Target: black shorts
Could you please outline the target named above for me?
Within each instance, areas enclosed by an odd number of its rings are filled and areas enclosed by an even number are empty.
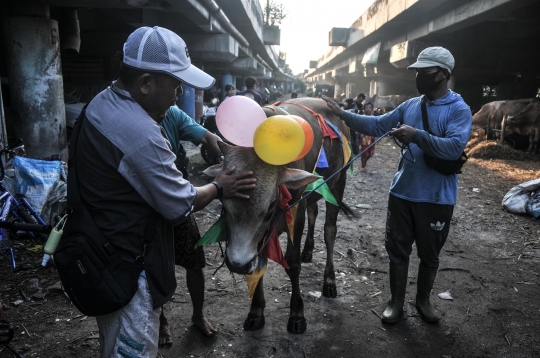
[[[205,267],[205,255],[202,245],[195,249],[194,247],[201,237],[194,215],[190,214],[188,219],[182,223],[174,227],[175,259],[175,264],[183,267],[187,269],[201,269]]]

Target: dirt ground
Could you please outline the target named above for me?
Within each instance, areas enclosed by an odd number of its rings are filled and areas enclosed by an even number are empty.
[[[216,244],[207,247],[205,314],[219,326],[219,333],[213,338],[204,337],[191,323],[191,304],[185,284],[184,269],[177,268],[178,288],[172,301],[164,307],[172,325],[174,344],[159,351],[163,357],[492,357],[540,357],[540,281],[538,275],[540,264],[540,225],[533,217],[512,215],[501,208],[501,201],[505,193],[515,185],[540,176],[540,160],[522,154],[507,160],[493,157],[484,149],[480,157],[471,157],[459,179],[459,195],[448,240],[441,254],[441,264],[431,299],[443,320],[434,326],[423,322],[414,306],[418,260],[413,254],[403,318],[395,325],[383,325],[378,316],[384,308],[389,295],[388,278],[388,259],[383,242],[388,190],[398,162],[399,150],[391,139],[385,139],[377,147],[375,156],[369,161],[367,174],[356,169],[349,175],[345,201],[362,215],[361,219],[349,220],[340,215],[334,256],[338,282],[338,297],[334,299],[320,298],[326,253],[322,232],[325,208],[321,201],[313,263],[302,265],[301,282],[308,328],[303,335],[288,334],[287,329],[290,283],[283,269],[271,261],[265,280],[266,302],[266,325],[261,331],[243,332],[242,325],[249,309],[249,299],[244,277],[230,274],[225,267],[212,276],[222,261]],[[11,273],[8,260],[0,260],[0,300],[5,304],[4,318],[15,325],[15,336],[10,345],[26,357],[98,357],[97,327],[93,318],[81,315],[59,289],[57,272],[51,267]],[[205,232],[216,219],[221,209],[214,202],[210,207],[196,214],[201,231]],[[24,240],[17,250],[18,260],[35,263],[41,260],[39,254],[26,250],[33,245]],[[197,155],[192,158],[192,179],[197,185],[206,182],[200,172],[205,166]],[[44,299],[31,298],[37,285],[43,289]],[[442,300],[437,294],[448,291],[454,300]],[[0,345],[0,357],[11,357],[10,353]]]

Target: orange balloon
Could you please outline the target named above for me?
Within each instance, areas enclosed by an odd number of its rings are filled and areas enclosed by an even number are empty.
[[[298,116],[294,115],[289,115],[289,117],[290,117],[297,121],[301,126],[304,132],[305,136],[305,141],[304,146],[301,152],[298,157],[294,159],[294,161],[298,160],[304,157],[310,150],[313,144],[314,140],[314,135],[313,131],[309,122],[302,118]]]

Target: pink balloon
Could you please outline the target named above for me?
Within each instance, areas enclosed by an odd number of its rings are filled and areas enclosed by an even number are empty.
[[[253,138],[256,128],[266,119],[266,115],[263,109],[253,100],[244,96],[238,95],[229,98],[222,102],[217,111],[216,116],[216,122],[219,132],[230,142],[236,145],[246,147],[253,147]]]

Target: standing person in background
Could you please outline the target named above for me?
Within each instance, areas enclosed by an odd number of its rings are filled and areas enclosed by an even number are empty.
[[[390,284],[391,298],[382,315],[382,321],[386,323],[396,323],[401,315],[405,298],[410,255],[415,242],[420,260],[417,279],[416,308],[425,322],[434,323],[440,321],[430,302],[430,295],[439,267],[439,254],[447,238],[458,191],[458,174],[443,174],[427,165],[424,159],[424,153],[439,159],[454,161],[460,157],[469,139],[472,121],[471,111],[460,95],[447,88],[455,62],[451,53],[443,47],[428,47],[420,53],[415,63],[407,68],[416,71],[416,88],[422,96],[413,98],[399,105],[395,110],[378,117],[364,116],[341,110],[337,104],[328,98],[324,98],[334,114],[340,116],[348,126],[368,135],[381,136],[388,132],[405,146],[403,150],[397,172],[390,187],[385,243],[390,261]],[[427,118],[432,135],[424,130],[422,110],[426,106]]]
[[[190,214],[187,220],[173,228],[174,232],[175,254],[175,264],[184,267],[186,271],[186,282],[193,308],[192,323],[207,336],[212,336],[219,330],[203,315],[205,280],[203,270],[205,266],[205,254],[202,246],[195,248],[196,244],[201,238],[194,214]],[[220,137],[208,131],[197,123],[175,105],[168,109],[164,118],[159,125],[164,128],[171,146],[171,150],[177,157],[175,162],[176,166],[182,173],[184,179],[189,180],[189,159],[181,141],[191,141],[194,145],[204,144],[208,149],[208,154],[212,159],[219,158],[221,152],[217,143],[221,141]],[[169,324],[162,307],[160,318],[159,345],[169,345],[173,343]]]
[[[357,113],[359,114],[363,114],[364,109],[363,107],[363,103],[366,97],[364,93],[359,93],[356,98],[355,101],[357,108]]]
[[[237,93],[237,95],[242,95],[251,98],[261,106],[262,106],[262,99],[259,93],[256,92],[257,87],[258,85],[257,80],[253,77],[247,77],[245,80],[245,84],[247,89],[244,91]]]
[[[375,146],[373,146],[362,155],[361,156],[361,171],[366,172],[367,170],[366,165],[367,167],[367,162],[374,154],[375,150]],[[367,149],[373,142],[377,138],[370,136],[366,135],[362,133],[360,133],[361,148],[361,152]],[[373,116],[373,106],[369,101],[363,105],[365,116]]]
[[[350,128],[351,143],[352,149],[354,155],[358,154],[360,152],[359,147],[359,141],[358,134],[354,129]],[[343,110],[355,113],[357,113],[354,100],[352,98],[348,98],[343,101]]]
[[[236,90],[234,86],[231,84],[226,84],[225,87],[226,94],[223,99],[223,101],[226,99],[231,97],[235,95]]]
[[[349,111],[353,110],[354,111],[355,111],[354,104],[354,100],[352,98],[348,98],[343,101],[343,109]]]

